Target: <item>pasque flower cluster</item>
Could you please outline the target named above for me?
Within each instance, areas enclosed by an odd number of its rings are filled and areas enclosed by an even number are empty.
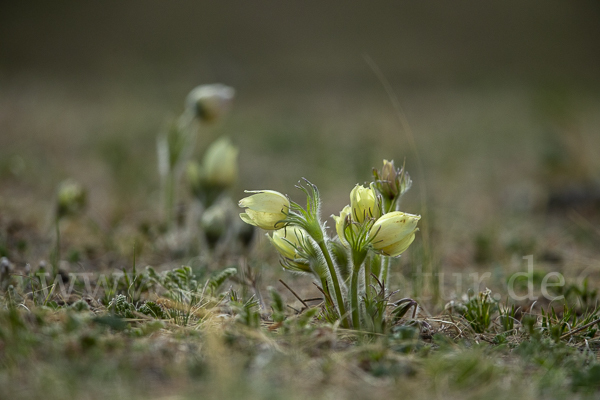
[[[377,330],[373,322],[375,313],[384,314],[388,299],[383,295],[370,293],[371,279],[375,278],[383,286],[389,281],[390,258],[397,257],[407,250],[415,238],[420,216],[398,211],[399,199],[410,188],[411,180],[404,168],[396,169],[393,162],[384,161],[382,171],[374,170],[375,181],[368,186],[356,185],[350,193],[350,204],[343,208],[339,215],[333,216],[337,238],[329,238],[319,214],[321,201],[317,187],[308,181],[298,186],[307,196],[306,208],[290,200],[287,196],[272,190],[249,191],[251,195],[240,200],[239,206],[245,208],[245,212],[240,214],[241,219],[247,223],[273,232],[269,239],[281,256],[281,263],[284,268],[295,272],[312,274],[317,280],[325,296],[327,314],[341,320],[342,325],[351,328]],[[384,305],[376,312],[371,312],[375,303]],[[350,277],[347,281],[341,277]]]

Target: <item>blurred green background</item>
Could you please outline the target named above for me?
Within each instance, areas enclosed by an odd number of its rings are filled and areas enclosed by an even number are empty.
[[[502,239],[508,217],[515,215],[529,236],[540,232],[532,215],[545,207],[551,192],[570,186],[594,187],[598,180],[600,139],[600,4],[596,1],[474,1],[281,2],[269,1],[235,2],[184,1],[16,2],[3,4],[0,16],[0,199],[5,206],[13,204],[24,216],[48,211],[56,184],[71,176],[90,189],[91,215],[116,224],[156,214],[159,202],[155,144],[157,133],[183,109],[184,96],[198,84],[220,82],[237,88],[233,110],[223,122],[202,132],[196,152],[199,157],[210,141],[225,133],[240,147],[240,177],[236,197],[245,189],[275,189],[301,199],[293,185],[303,176],[317,184],[324,194],[324,216],[336,213],[346,204],[353,185],[371,179],[371,167],[380,166],[382,158],[405,162],[416,183],[403,206],[407,212],[420,213],[424,193],[441,258],[461,264],[479,251],[491,251],[485,243]],[[417,152],[410,147],[410,134],[399,121],[399,114],[367,59],[371,58],[396,94],[415,139]]]

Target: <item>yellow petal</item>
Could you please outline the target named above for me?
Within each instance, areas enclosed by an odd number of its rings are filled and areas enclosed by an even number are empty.
[[[289,200],[282,194],[278,192],[270,190],[263,190],[259,191],[246,191],[246,193],[257,193],[242,199],[238,202],[240,207],[249,208],[255,211],[262,212],[279,213],[283,212],[287,213],[289,208]]]
[[[211,144],[205,153],[203,161],[205,177],[211,183],[223,186],[228,186],[234,183],[237,177],[237,161],[238,149],[232,145],[229,139],[225,138],[221,138]]]
[[[246,213],[240,213],[239,215],[242,220],[246,223],[254,226],[258,226],[257,225]]]
[[[420,216],[399,212],[393,212],[384,215],[376,221],[371,229],[372,234],[376,235],[372,245],[378,249],[382,249],[403,239],[414,231],[420,218]]]
[[[402,240],[381,249],[383,253],[390,256],[395,257],[401,254],[406,251],[415,238],[415,234],[413,233]]]
[[[300,228],[292,226],[285,227],[287,228],[276,230],[270,238],[272,243],[283,257],[291,259],[295,259],[297,256],[296,246],[301,246],[305,236],[304,231]]]
[[[351,192],[350,197],[352,213],[352,218],[357,222],[361,223],[367,218],[373,217],[377,218],[379,215],[379,208],[377,204],[377,198],[375,192],[372,188],[366,188],[361,185],[356,185]]]
[[[348,243],[345,238],[344,231],[344,226],[346,217],[350,214],[352,208],[348,205],[344,207],[339,216],[331,215],[336,224],[336,232],[339,238],[341,243],[346,247],[348,247]]]
[[[285,217],[285,215],[265,212],[258,212],[251,209],[247,209],[246,214],[254,223],[254,225],[266,230],[272,230],[279,229],[283,227],[283,223],[281,222]]]

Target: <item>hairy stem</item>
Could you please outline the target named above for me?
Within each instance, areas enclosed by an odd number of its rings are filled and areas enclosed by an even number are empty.
[[[324,292],[327,296],[325,300],[328,302],[331,302],[328,300],[331,300],[329,288],[329,285],[326,278],[322,277],[319,277],[319,278],[321,282],[322,288]],[[329,303],[333,306],[335,305],[333,304]]]
[[[351,282],[351,293],[352,321],[355,329],[361,329],[360,313],[361,309],[358,292],[359,280],[361,270],[367,255],[367,251],[361,251],[353,249],[352,252],[352,258],[353,264]],[[370,274],[370,268],[366,262],[365,267],[365,275],[368,269]],[[366,285],[367,280],[365,280]]]
[[[342,319],[342,325],[345,327],[350,327],[350,326],[346,312],[344,301],[336,270],[332,259],[326,244],[324,240],[319,240],[317,243],[323,254],[325,258],[331,278],[333,286],[333,291],[337,301],[339,314]]]
[[[352,318],[352,322],[355,329],[358,329],[360,326],[360,308],[358,296],[358,280],[360,273],[360,266],[357,268],[353,268],[351,282],[351,296]]]

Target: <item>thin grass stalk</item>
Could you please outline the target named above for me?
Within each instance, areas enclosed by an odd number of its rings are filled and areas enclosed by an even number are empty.
[[[392,86],[374,60],[367,55],[364,55],[365,60],[382,85],[388,96],[396,112],[396,115],[415,158],[419,177],[424,182],[426,181],[423,163],[416,143],[415,136],[408,121],[408,119]],[[422,254],[423,252],[422,265],[418,269],[419,274],[426,273],[431,273],[432,279],[434,271],[432,265],[433,261],[431,243],[431,228],[429,224],[427,198],[428,198],[426,185],[422,184],[419,186],[422,222],[420,228],[422,240]],[[423,276],[414,279],[413,284],[423,286]],[[439,290],[435,290],[434,296],[439,296]],[[421,292],[421,286],[414,291]]]
[[[390,257],[386,256],[382,256],[382,261],[381,259],[382,264],[381,273],[379,277],[379,279],[387,286],[385,287],[389,286],[389,270],[391,261]]]
[[[55,250],[54,259],[52,263],[53,271],[53,277],[57,276],[59,272],[60,254],[60,243],[61,239],[60,234],[60,217],[56,216],[55,220],[56,242],[56,246]]]

